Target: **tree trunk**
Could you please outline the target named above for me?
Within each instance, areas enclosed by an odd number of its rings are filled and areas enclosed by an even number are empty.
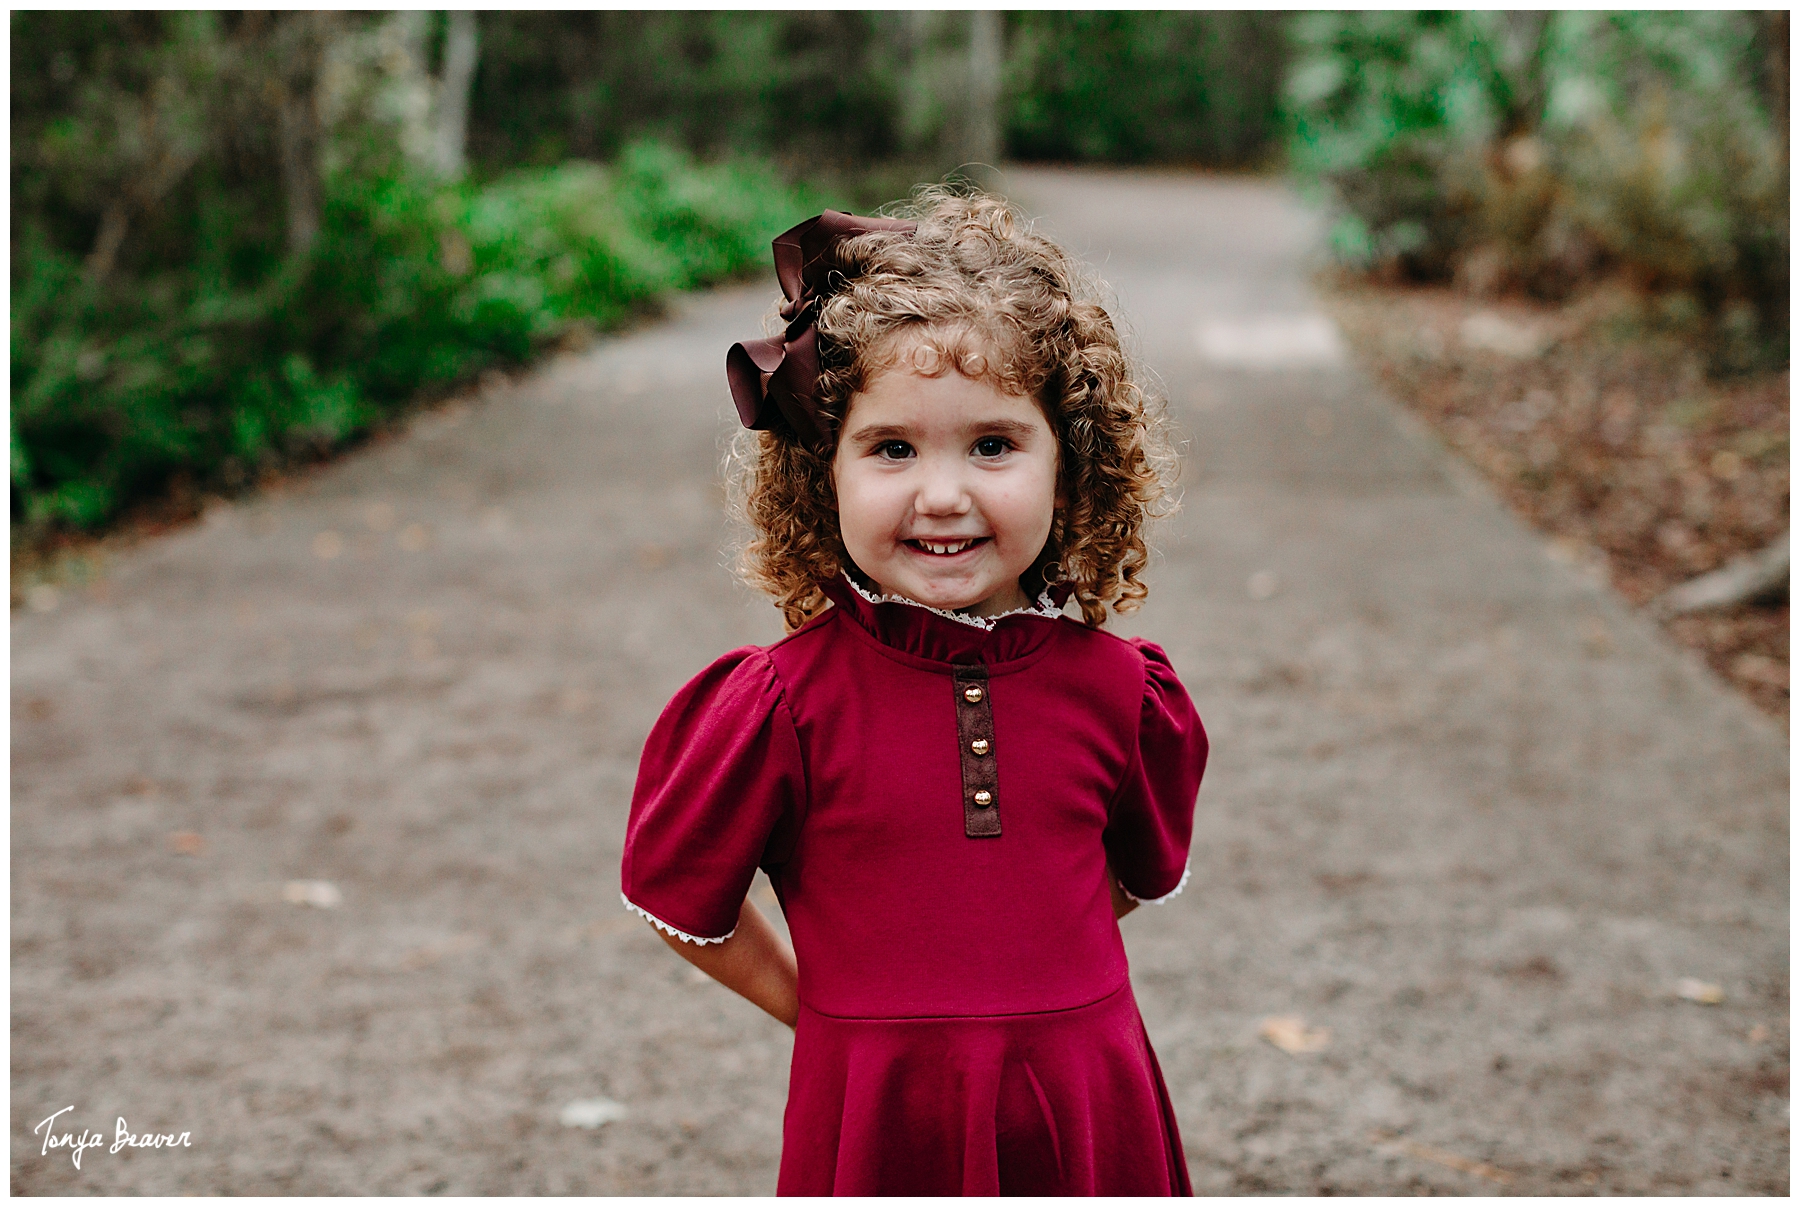
[[[972,174],[980,178],[990,176],[1000,157],[999,103],[1002,65],[1002,14],[992,10],[976,10],[969,13],[968,85],[964,156],[965,166],[976,169]]]
[[[278,128],[281,171],[287,223],[287,247],[290,254],[299,255],[309,250],[320,229],[320,190],[318,174],[318,127],[315,96],[320,56],[319,20],[317,14],[291,11],[280,16],[274,45],[278,61]]]
[[[1779,137],[1784,163],[1788,160],[1790,47],[1789,42],[1790,15],[1785,9],[1762,14],[1767,36],[1767,61],[1766,68],[1768,101]]]
[[[900,121],[902,144],[907,153],[935,159],[949,151],[942,127],[943,89],[935,74],[936,58],[933,45],[941,14],[929,10],[915,9],[894,15],[894,29],[899,51],[898,57],[904,65],[901,96]]]
[[[103,283],[112,271],[129,225],[129,206],[126,198],[122,195],[115,197],[104,210],[94,245],[86,261],[85,269],[89,280],[97,285]]]
[[[475,14],[467,9],[448,12],[442,74],[436,89],[436,101],[434,151],[435,167],[440,177],[449,180],[459,179],[465,171],[469,106],[478,61],[479,41]]]

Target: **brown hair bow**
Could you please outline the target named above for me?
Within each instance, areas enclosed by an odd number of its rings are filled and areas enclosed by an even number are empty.
[[[778,413],[806,444],[824,445],[830,436],[819,414],[816,393],[820,369],[815,322],[819,306],[831,289],[831,274],[847,272],[837,253],[843,239],[870,232],[889,231],[911,234],[918,228],[915,222],[850,215],[828,210],[774,238],[772,245],[776,271],[786,300],[779,312],[788,325],[781,336],[735,343],[727,353],[726,368],[733,399],[744,426],[754,430],[770,430]]]

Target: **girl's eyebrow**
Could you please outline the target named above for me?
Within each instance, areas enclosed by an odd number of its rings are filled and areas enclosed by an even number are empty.
[[[864,426],[855,430],[848,437],[852,442],[859,443],[870,441],[904,440],[911,435],[910,429],[902,425],[889,425]]]
[[[1021,437],[1028,436],[1037,433],[1039,429],[1035,425],[1011,419],[998,419],[993,421],[981,422],[971,425],[972,429],[985,433]]]
[[[854,443],[912,439],[914,434],[910,428],[904,425],[884,424],[857,428],[849,434],[848,439]],[[977,421],[968,425],[968,430],[982,433],[1018,437],[1029,436],[1038,430],[1034,425],[1013,419],[995,419],[986,421]]]

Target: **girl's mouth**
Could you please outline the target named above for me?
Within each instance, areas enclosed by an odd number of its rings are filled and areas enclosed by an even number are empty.
[[[944,540],[909,539],[903,543],[917,551],[934,556],[947,557],[956,555],[989,541],[992,537],[977,537]]]

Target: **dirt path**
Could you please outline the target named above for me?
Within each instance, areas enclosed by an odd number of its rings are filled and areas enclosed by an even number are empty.
[[[756,328],[770,290],[758,286],[687,300],[667,323],[566,359],[286,492],[220,511],[202,526],[120,557],[98,586],[13,619],[12,1188],[25,1193],[765,1193],[773,1189],[789,1044],[783,1029],[688,970],[618,904],[616,861],[638,746],[668,694],[721,650],[779,635],[777,615],[724,572],[716,465],[731,423],[719,365],[728,341]],[[1112,280],[1190,440],[1185,510],[1163,533],[1150,604],[1130,626],[1166,644],[1215,739],[1187,892],[1124,923],[1137,984],[1202,1192],[1783,1191],[1787,1190],[1787,748],[1777,729],[1590,580],[1562,565],[1337,358],[1303,285],[1311,222],[1276,186],[1223,179],[1017,172],[1010,187]],[[1322,1050],[1291,1055],[1258,1037],[1264,1018],[1291,1015],[1330,1034]],[[105,1133],[76,1168],[31,1129],[69,1104],[55,1130]],[[108,1152],[119,1115],[133,1132],[190,1132],[190,1148]],[[624,1117],[591,1130],[558,1121],[571,1101],[619,1102]],[[1721,987],[1717,1006],[1675,997],[1684,976]]]

